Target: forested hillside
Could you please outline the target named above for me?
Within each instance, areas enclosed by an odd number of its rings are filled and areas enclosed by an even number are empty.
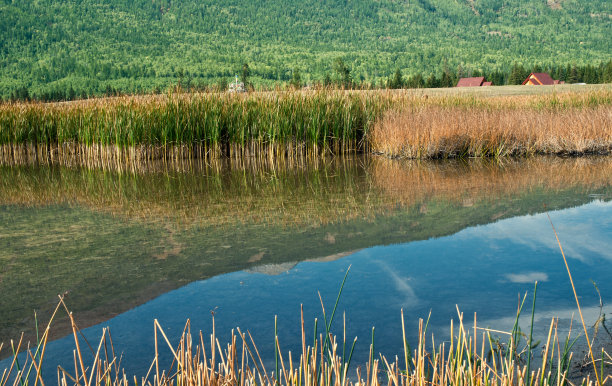
[[[326,75],[335,77],[334,63],[340,57],[355,81],[365,83],[377,82],[392,75],[398,69],[406,76],[422,72],[424,76],[447,69],[468,75],[473,71],[509,71],[515,62],[529,68],[533,66],[599,65],[608,62],[612,55],[612,1],[606,0],[280,0],[0,0],[0,96],[5,96],[21,86],[38,93],[58,88],[97,93],[114,88],[129,91],[161,89],[180,82],[186,86],[210,84],[231,80],[248,62],[252,83],[269,85],[290,80],[295,70],[299,70],[302,82],[323,81]]]

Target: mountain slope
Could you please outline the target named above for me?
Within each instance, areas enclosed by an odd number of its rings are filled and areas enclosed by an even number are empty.
[[[6,95],[17,87],[25,86],[36,90],[72,86],[99,91],[108,85],[128,90],[164,87],[177,81],[207,83],[233,77],[245,63],[249,63],[254,81],[268,83],[291,78],[292,69],[299,69],[305,80],[322,79],[327,72],[333,75],[332,62],[340,56],[349,67],[355,79],[370,81],[389,76],[396,68],[408,73],[439,71],[442,67],[472,69],[508,69],[512,62],[534,65],[598,64],[611,59],[612,2],[604,0],[577,1],[573,0],[281,0],[104,0],[0,0],[0,95]]]

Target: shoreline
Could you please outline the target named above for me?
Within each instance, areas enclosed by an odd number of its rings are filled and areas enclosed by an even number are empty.
[[[265,150],[262,155],[235,147],[230,155],[221,154],[220,150],[195,145],[155,146],[146,145],[123,148],[111,145],[106,146],[67,144],[51,146],[26,144],[12,145],[0,145],[0,166],[50,166],[83,167],[92,169],[115,170],[142,172],[159,169],[164,170],[180,170],[188,168],[195,164],[213,164],[230,162],[242,165],[265,165],[280,164],[290,166],[301,166],[330,159],[352,157],[378,157],[395,161],[465,161],[473,159],[490,160],[525,160],[533,158],[546,157],[569,159],[608,157],[612,156],[612,143],[591,149],[581,150],[562,149],[546,151],[542,150],[530,151],[506,151],[502,154],[489,151],[480,151],[477,156],[472,152],[459,152],[455,151],[447,153],[436,151],[425,157],[393,152],[374,151],[366,152],[353,150],[335,154],[329,151],[321,152],[304,144],[299,147],[304,151],[296,151],[295,148],[282,145],[260,147]]]

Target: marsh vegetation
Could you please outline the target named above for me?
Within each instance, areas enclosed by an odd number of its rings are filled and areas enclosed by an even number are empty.
[[[539,94],[527,96],[497,95],[496,91],[463,93],[453,90],[428,94],[424,91],[351,91],[331,90],[255,93],[241,95],[229,94],[172,94],[159,96],[106,98],[58,104],[23,103],[0,105],[0,159],[7,164],[31,162],[108,167],[115,165],[137,165],[155,160],[174,160],[188,158],[213,159],[223,156],[229,158],[267,158],[297,160],[325,155],[338,155],[359,152],[373,152],[395,157],[420,158],[493,157],[508,155],[557,154],[608,154],[611,148],[612,128],[612,90],[606,86],[582,90],[571,87],[559,92],[551,87]]]

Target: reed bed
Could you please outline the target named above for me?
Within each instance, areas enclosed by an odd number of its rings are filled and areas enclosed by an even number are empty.
[[[336,308],[327,316],[323,307],[323,330],[318,332],[316,320],[313,337],[305,331],[303,309],[301,313],[301,351],[296,353],[282,351],[278,335],[274,337],[275,354],[271,369],[268,361],[261,358],[272,354],[260,352],[249,332],[244,333],[239,328],[232,330],[230,341],[223,345],[215,335],[214,321],[209,339],[204,339],[204,333],[192,334],[189,320],[177,342],[171,343],[158,321],[153,322],[155,347],[147,374],[139,378],[127,374],[121,366],[121,357],[115,352],[110,329],[103,328],[100,341],[94,345],[83,342],[73,315],[67,309],[62,299],[60,304],[65,308],[71,321],[75,347],[73,351],[74,365],[70,370],[57,365],[57,374],[52,376],[60,386],[77,385],[93,386],[164,385],[364,385],[370,386],[385,385],[570,385],[568,375],[573,357],[571,350],[576,338],[572,338],[572,332],[562,333],[556,319],[552,319],[540,355],[536,353],[532,335],[521,332],[518,322],[526,298],[526,294],[517,310],[516,321],[512,330],[507,332],[480,327],[475,314],[473,324],[466,324],[462,313],[458,310],[457,325],[451,320],[449,340],[437,345],[433,336],[428,336],[428,322],[420,319],[417,340],[413,350],[408,342],[403,311],[401,313],[401,332],[397,337],[403,341],[404,353],[391,360],[375,352],[373,335],[368,362],[356,365],[352,361],[352,355],[357,339],[346,341],[346,322],[341,337],[333,335],[331,328]],[[45,354],[51,324],[60,307],[59,304],[36,346],[30,347],[21,340],[10,343],[14,353],[12,363],[1,375],[0,386],[14,386],[44,385],[50,382],[50,374],[42,376],[43,360],[50,360]],[[612,357],[603,350],[600,355],[589,364],[597,376],[588,375],[580,382],[584,385],[606,384],[612,381],[607,368],[612,365]],[[160,354],[170,352],[171,364],[166,365]],[[22,352],[27,354],[24,358],[17,355]],[[87,357],[94,359],[87,363]]]
[[[388,155],[415,158],[511,155],[524,155],[538,153],[606,153],[610,152],[612,91],[609,87],[580,91],[552,92],[535,95],[494,96],[451,92],[444,94],[412,90],[351,91],[329,90],[232,94],[176,94],[145,96],[129,96],[50,104],[34,103],[15,103],[0,106],[0,162],[6,164],[30,160],[88,165],[143,162],[157,159],[172,160],[190,158],[214,159],[222,156],[232,158],[259,157],[277,158],[316,157],[322,154],[341,154],[372,151]]]
[[[102,149],[116,147],[123,149],[132,147],[131,156],[136,159],[164,158],[173,156],[214,158],[223,155],[229,157],[270,156],[292,156],[296,154],[344,153],[363,149],[365,130],[376,117],[385,104],[384,98],[375,94],[365,94],[335,91],[322,91],[309,93],[291,92],[240,94],[170,94],[166,96],[136,97],[122,97],[54,104],[12,104],[0,106],[0,157],[10,159],[15,152],[15,145],[27,145],[32,148],[25,153],[47,153],[49,158],[61,157],[66,151],[78,152],[83,157],[104,157]]]
[[[300,167],[317,162],[321,159],[325,159],[327,155],[304,151],[306,147],[294,148],[287,144],[267,145],[258,148],[259,153],[246,149],[248,156],[243,155],[235,146],[231,157],[223,157],[220,152],[205,151],[203,146],[172,145],[164,147],[160,146],[139,145],[131,147],[105,146],[95,144],[89,145],[64,144],[59,146],[37,145],[0,145],[0,165],[15,166],[24,166],[35,165],[44,166],[85,167],[89,169],[96,169],[135,173],[149,173],[153,171],[182,170],[191,170],[202,165],[221,165],[226,160],[245,169],[255,165],[264,165],[268,168],[272,163],[281,168],[287,166]]]
[[[599,93],[509,97],[483,99],[447,98],[431,103],[415,104],[386,112],[371,131],[369,139],[371,148],[374,152],[392,157],[417,159],[440,158],[527,156],[538,154],[573,155],[596,154],[609,154],[612,150],[612,103],[608,92]]]

